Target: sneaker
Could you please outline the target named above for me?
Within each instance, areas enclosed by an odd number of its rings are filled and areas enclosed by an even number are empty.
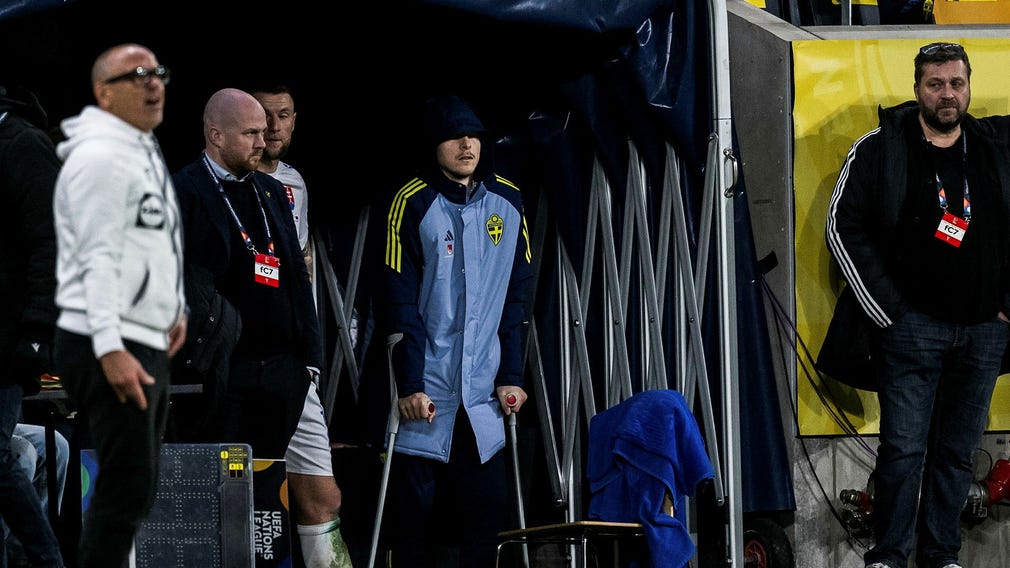
[[[60,377],[51,375],[47,373],[45,373],[40,376],[40,384],[42,390],[53,390],[62,389],[63,387]]]
[[[961,568],[963,567],[959,564],[955,563],[950,563],[945,565],[941,568]]]
[[[865,568],[890,568],[889,566],[883,563],[877,562],[871,564],[866,566]]]

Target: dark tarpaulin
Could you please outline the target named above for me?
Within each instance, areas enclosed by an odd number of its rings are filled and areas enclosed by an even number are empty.
[[[570,28],[594,32],[606,32],[635,29],[661,6],[671,4],[670,0],[624,0],[620,1],[604,0],[520,0],[516,1],[494,0],[424,0],[428,3],[446,6],[462,11],[489,16],[500,21],[525,22]]]
[[[41,11],[67,3],[72,0],[0,0],[0,20],[2,20]],[[4,57],[10,56],[5,54]]]
[[[542,0],[538,1],[466,0],[425,0],[428,4],[440,5],[502,21],[508,21],[604,34],[622,34],[628,38],[620,49],[626,62],[631,66],[649,104],[659,111],[656,116],[664,122],[665,134],[674,137],[679,155],[691,159],[698,167],[702,163],[709,126],[703,117],[708,117],[707,55],[708,25],[703,3],[681,0]]]

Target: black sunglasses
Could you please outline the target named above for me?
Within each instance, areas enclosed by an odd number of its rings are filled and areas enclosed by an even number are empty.
[[[104,83],[112,83],[130,80],[136,83],[145,83],[151,80],[150,78],[155,77],[161,80],[165,85],[169,84],[170,78],[170,70],[163,65],[158,65],[157,67],[148,69],[149,68],[139,67],[129,72],[107,79]]]
[[[939,51],[951,52],[956,53],[960,53],[964,51],[964,47],[956,43],[942,43],[938,42],[929,44],[920,48],[919,53],[923,55],[929,56]]]

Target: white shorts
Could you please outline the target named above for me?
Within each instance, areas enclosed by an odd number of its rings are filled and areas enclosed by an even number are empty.
[[[290,441],[285,456],[287,472],[310,475],[327,476],[333,476],[330,442],[322,405],[315,385],[310,385],[308,390],[300,419],[295,432]]]

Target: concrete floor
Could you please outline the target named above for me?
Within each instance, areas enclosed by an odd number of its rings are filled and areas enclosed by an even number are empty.
[[[837,510],[843,507],[838,495],[842,489],[864,489],[874,462],[873,456],[850,438],[804,438],[794,440],[795,457],[793,474],[797,505],[794,526],[787,529],[793,540],[795,566],[805,568],[859,568],[863,567],[862,554],[873,544],[871,539],[852,539],[832,514],[824,493]],[[990,508],[988,517],[979,524],[971,526],[962,523],[963,544],[960,560],[964,566],[975,568],[1005,568],[1010,565],[1010,503],[1004,500]],[[1007,459],[1009,434],[986,434],[980,448],[989,453],[977,452],[976,480],[985,479],[990,468],[990,459]],[[874,451],[878,443],[877,438],[868,436],[863,438]],[[801,444],[805,445],[813,467],[806,460]]]

